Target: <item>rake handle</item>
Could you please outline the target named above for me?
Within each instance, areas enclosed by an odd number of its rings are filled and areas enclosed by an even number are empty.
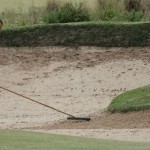
[[[24,98],[36,103],[44,106],[45,107],[52,109],[63,114],[67,115],[71,117],[76,118],[76,117],[72,115],[57,109],[48,105],[42,103],[30,98],[18,93],[3,87],[0,87],[2,89],[9,92]]]

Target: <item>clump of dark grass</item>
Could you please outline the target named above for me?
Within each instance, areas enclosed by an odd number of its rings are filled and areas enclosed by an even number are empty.
[[[49,4],[48,7],[49,8],[48,11],[43,18],[44,18],[44,22],[49,23],[61,23],[76,22],[89,21],[90,19],[90,15],[87,9],[85,8],[83,3],[77,4],[73,5],[75,4],[69,2],[65,3],[61,6],[59,7],[58,3],[57,5],[55,2],[55,0],[50,6],[50,3],[47,4]],[[53,4],[55,3],[55,5]]]

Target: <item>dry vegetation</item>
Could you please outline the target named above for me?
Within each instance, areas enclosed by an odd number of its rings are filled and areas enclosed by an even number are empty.
[[[61,23],[59,16],[63,16],[65,18],[69,17],[66,22],[71,22],[73,21],[69,19],[75,17],[73,16],[68,16],[65,14],[72,14],[75,12],[73,11],[78,11],[78,16],[82,16],[81,19],[74,19],[73,22],[84,21],[125,21],[130,22],[149,21],[150,19],[150,0],[118,0],[120,1],[114,0],[95,0],[91,2],[90,0],[78,0],[74,1],[62,0],[46,0],[42,1],[38,0],[34,1],[34,0],[30,1],[26,0],[27,1],[17,0],[15,2],[8,2],[8,5],[6,6],[7,2],[3,0],[1,0],[1,9],[0,18],[4,21],[5,25],[4,27],[7,28],[9,27],[20,26],[36,24],[53,23]],[[69,2],[72,6],[68,8],[65,4]],[[62,7],[64,7],[62,12]]]

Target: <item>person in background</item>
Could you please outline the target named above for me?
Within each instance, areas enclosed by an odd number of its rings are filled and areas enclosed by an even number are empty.
[[[3,23],[1,19],[0,20],[0,31],[3,25]]]

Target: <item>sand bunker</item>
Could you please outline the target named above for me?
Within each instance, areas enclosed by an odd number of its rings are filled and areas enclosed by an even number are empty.
[[[70,123],[63,122],[64,127],[58,123],[64,120],[68,117],[53,110],[48,109],[7,92],[0,89],[0,128],[23,129],[50,130],[65,128],[68,126],[75,129],[98,129],[103,130],[106,123],[108,128],[113,130],[120,129],[125,130],[129,128],[144,129],[149,130],[150,126],[150,111],[143,112],[143,118],[136,114],[132,114],[133,118],[130,123],[126,119],[124,122],[128,122],[127,124],[123,126],[123,122],[117,123],[110,119],[114,117],[114,115],[110,116],[104,112],[111,101],[115,96],[125,91],[149,84],[150,82],[150,48],[115,48],[81,47],[39,47],[35,48],[0,48],[0,86],[2,86],[15,91],[49,105],[64,111],[77,116],[84,115],[92,116],[93,121],[87,125],[79,122],[78,123],[68,122]],[[106,122],[103,121],[104,125],[100,124],[101,121],[95,121],[98,119],[106,119]],[[148,131],[146,136],[150,136],[150,132]],[[137,122],[141,117],[141,122],[137,123]],[[138,126],[134,126],[134,121],[135,123]],[[115,116],[119,118],[119,114]]]

